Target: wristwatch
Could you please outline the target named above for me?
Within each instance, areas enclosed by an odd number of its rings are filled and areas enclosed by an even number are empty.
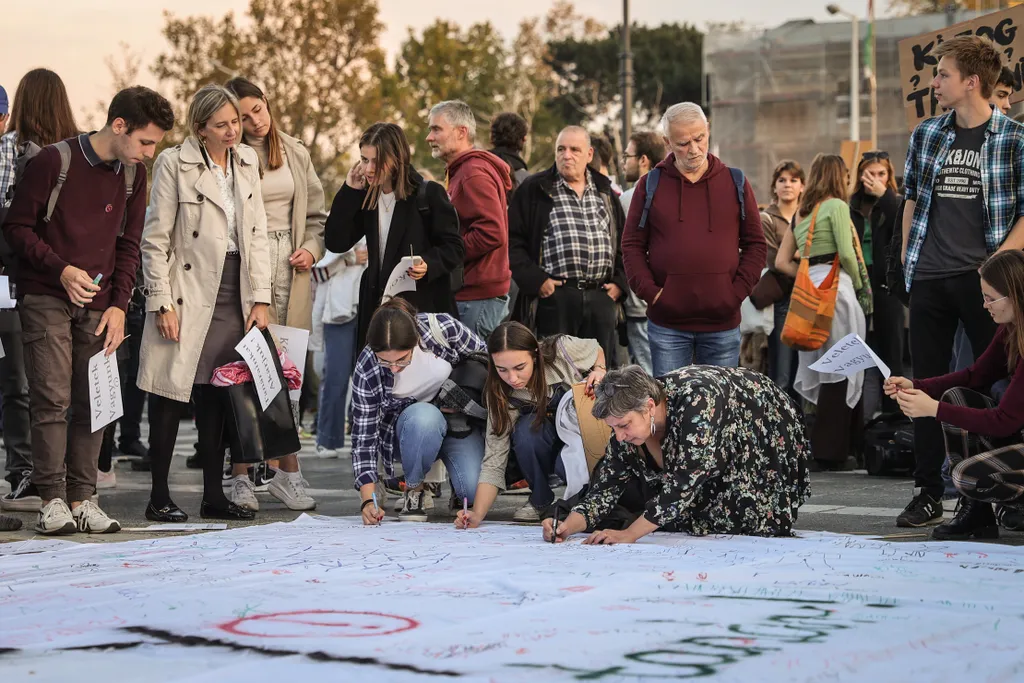
[[[162,305],[159,309],[158,314],[162,315],[166,314],[175,310],[172,304],[168,304],[166,305]]]

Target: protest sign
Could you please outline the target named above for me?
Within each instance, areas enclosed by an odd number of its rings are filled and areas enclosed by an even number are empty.
[[[978,35],[992,40],[1002,55],[1004,64],[1014,73],[1015,87],[1009,102],[1015,103],[1024,99],[1022,88],[1022,66],[1024,55],[1024,5],[1018,5],[1008,9],[992,13],[925,34],[899,41],[899,64],[906,119],[909,129],[913,130],[921,121],[942,113],[932,93],[930,85],[939,61],[934,52],[945,40],[964,35]]]
[[[408,274],[408,270],[413,267],[415,257],[410,256],[402,258],[392,271],[389,277],[384,291],[383,298],[385,299],[393,297],[402,292],[416,290],[416,281]]]
[[[272,324],[267,327],[279,343],[281,350],[288,359],[294,364],[301,374],[299,388],[289,391],[289,398],[293,401],[299,401],[305,370],[305,362],[309,341],[310,332],[303,329]]]
[[[94,433],[123,416],[123,405],[120,380],[116,358],[116,354],[106,355],[105,351],[102,351],[90,358],[88,369],[91,418],[91,431]]]
[[[235,348],[245,361],[252,375],[261,407],[265,411],[273,399],[282,390],[282,383],[275,367],[271,350],[259,327],[253,326],[251,330]]]
[[[841,339],[817,361],[809,366],[810,369],[823,374],[837,374],[847,377],[876,366],[887,380],[890,376],[891,372],[887,365],[877,356],[857,333],[851,333]]]

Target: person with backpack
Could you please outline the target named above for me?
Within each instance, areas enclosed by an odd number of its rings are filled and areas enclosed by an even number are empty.
[[[146,200],[145,159],[152,158],[157,145],[174,123],[172,108],[165,98],[146,87],[136,86],[118,92],[111,101],[105,126],[98,132],[78,136],[44,148],[27,167],[3,224],[3,235],[21,263],[16,280],[23,333],[32,425],[33,481],[43,500],[36,531],[46,534],[117,532],[121,526],[90,500],[96,491],[97,466],[103,431],[92,431],[88,369],[90,358],[100,352],[113,355],[124,338],[126,312],[134,288]],[[66,420],[69,405],[72,412],[70,423]]]
[[[360,492],[363,524],[378,524],[384,516],[385,492],[378,475],[378,459],[386,477],[393,478],[396,453],[402,464],[406,486],[399,520],[425,522],[433,501],[424,484],[424,479],[436,460],[442,459],[450,476],[454,496],[458,501],[474,499],[484,451],[484,436],[481,427],[472,427],[468,434],[449,434],[449,424],[442,409],[434,404],[442,387],[457,365],[468,357],[485,352],[485,342],[450,314],[419,313],[403,298],[393,297],[374,312],[368,324],[366,344],[359,354],[353,379],[352,463],[355,488]]]
[[[989,257],[980,269],[980,285],[984,307],[998,328],[991,343],[970,368],[938,377],[912,380],[893,375],[884,385],[886,394],[897,401],[903,413],[914,420],[935,419],[942,425],[946,456],[950,462],[953,481],[961,496],[953,520],[933,528],[932,539],[941,540],[996,539],[999,535],[999,526],[1012,531],[1024,531],[1024,353],[1024,251],[1004,250]],[[1009,377],[1011,382],[997,405],[989,393],[993,384]]]
[[[519,285],[519,294],[513,319],[533,328],[540,337],[561,334],[599,341],[607,359],[616,358],[619,303],[624,299],[627,288],[619,246],[624,216],[610,179],[588,167],[594,156],[590,134],[580,126],[567,126],[556,138],[555,164],[549,169],[530,176],[514,194],[509,217],[509,258],[513,277]]]
[[[10,108],[9,131],[0,138],[0,225],[4,220],[9,206],[29,161],[44,147],[62,140],[75,137],[79,133],[63,81],[54,71],[40,68],[27,72],[20,81]],[[41,508],[41,499],[31,480],[32,461],[31,432],[29,412],[29,390],[25,370],[25,361],[20,314],[17,309],[0,310],[0,339],[6,355],[0,361],[0,391],[3,397],[3,432],[6,455],[6,478],[11,485],[11,491],[0,499],[0,510],[34,512]],[[16,283],[19,262],[0,232],[0,260],[3,264],[3,273]]]
[[[456,297],[460,319],[484,339],[507,316],[511,275],[508,263],[508,218],[507,197],[512,187],[507,165],[490,152],[474,148],[476,121],[471,107],[463,101],[454,100],[439,103],[430,110],[428,135],[426,139],[434,156],[445,161],[448,194],[460,220],[460,233],[466,249],[463,276]]]
[[[390,276],[404,257],[414,257],[414,265],[406,271],[415,282],[415,289],[399,293],[421,312],[458,314],[450,275],[463,265],[465,249],[459,230],[459,218],[442,185],[424,179],[411,164],[409,144],[402,129],[397,124],[378,122],[366,129],[359,140],[360,160],[348,173],[346,181],[335,196],[325,229],[325,246],[334,253],[345,253],[365,237],[368,254],[367,268],[360,285],[356,350],[364,347],[370,318],[381,302]]]
[[[630,287],[648,304],[648,328],[654,374],[658,376],[692,363],[735,367],[740,363],[740,306],[758,281],[766,260],[766,245],[754,193],[741,170],[729,167],[708,152],[710,131],[705,114],[698,104],[686,102],[669,107],[660,123],[670,154],[638,183],[622,237],[622,252]]]
[[[474,505],[467,515],[460,512],[455,524],[461,528],[474,528],[482,523],[499,493],[505,489],[505,473],[510,451],[514,449],[515,457],[531,489],[529,500],[515,512],[513,519],[520,522],[538,522],[556,499],[548,480],[552,474],[567,482],[567,466],[561,456],[563,444],[556,427],[556,413],[567,392],[572,393],[572,385],[585,379],[587,393],[592,397],[594,385],[602,380],[607,370],[604,352],[596,340],[557,335],[540,340],[525,326],[517,322],[506,322],[493,331],[488,340],[489,367],[484,400],[488,411],[484,457]]]

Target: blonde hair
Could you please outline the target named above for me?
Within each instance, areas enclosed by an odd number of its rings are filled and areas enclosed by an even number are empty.
[[[204,86],[195,94],[190,103],[187,114],[187,123],[189,135],[199,140],[198,131],[226,104],[231,104],[241,120],[240,107],[238,100],[232,92],[222,86],[214,84]]]

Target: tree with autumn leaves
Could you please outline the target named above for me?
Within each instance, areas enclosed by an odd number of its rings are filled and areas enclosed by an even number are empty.
[[[329,195],[342,183],[360,132],[373,121],[389,120],[404,126],[414,150],[414,164],[440,175],[443,165],[432,158],[424,141],[429,106],[446,99],[464,99],[475,109],[480,127],[478,145],[487,146],[487,127],[493,114],[513,110],[529,121],[531,132],[526,155],[533,169],[552,164],[554,138],[563,126],[576,123],[615,134],[621,105],[618,98],[618,27],[609,28],[579,13],[569,0],[557,0],[547,15],[523,20],[514,36],[507,38],[488,22],[463,26],[441,19],[418,33],[411,30],[391,65],[379,44],[383,29],[376,0],[251,0],[245,17],[178,17],[166,11],[163,33],[170,47],[158,57],[152,70],[182,116],[193,93],[206,83],[221,83],[240,74],[264,87],[281,129],[303,140]],[[634,27],[637,82],[635,121],[649,121],[673,100],[700,98],[701,34],[690,26]],[[185,133],[179,129],[164,144],[176,144]]]

